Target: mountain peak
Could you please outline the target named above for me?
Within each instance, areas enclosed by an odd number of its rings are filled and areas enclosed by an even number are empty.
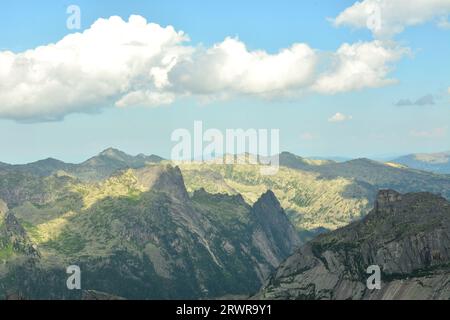
[[[153,162],[155,163],[163,161],[164,159],[156,155],[152,155],[148,156],[143,153],[141,153],[135,156],[129,154],[118,149],[112,148],[108,148],[103,151],[93,158],[94,159],[99,157],[108,158],[114,160],[130,163],[138,163]]]
[[[280,158],[287,159],[303,160],[303,158],[302,157],[292,153],[288,152],[287,153],[286,151],[279,154]]]
[[[388,207],[402,200],[402,195],[399,193],[393,190],[380,190],[377,196],[375,204],[375,210],[377,211],[384,208]]]
[[[136,171],[137,178],[139,183],[142,187],[159,191],[165,192],[181,199],[185,200],[189,198],[184,182],[183,176],[179,167],[175,167],[171,165],[163,165],[161,166],[149,166],[138,169]]]
[[[40,165],[44,164],[51,165],[59,165],[66,164],[62,161],[51,157],[44,159],[36,161],[36,162],[29,164],[32,165]]]
[[[280,256],[286,256],[293,252],[296,247],[300,244],[300,239],[297,232],[291,223],[277,198],[271,190],[267,190],[252,207],[251,211],[262,231],[263,230],[269,239],[272,239],[272,242],[280,244],[277,253]]]
[[[273,203],[277,205],[281,205],[280,204],[276,196],[273,192],[273,191],[269,189],[263,194],[261,196],[257,202],[269,202]]]
[[[262,194],[258,200],[253,204],[254,212],[257,213],[261,218],[266,219],[270,219],[269,215],[278,214],[284,214],[284,210],[283,210],[279,201],[275,194],[271,190],[267,190],[264,194]]]
[[[119,157],[121,158],[125,156],[129,156],[129,155],[122,151],[111,147],[106,149],[99,154],[99,156],[105,156],[115,158]]]

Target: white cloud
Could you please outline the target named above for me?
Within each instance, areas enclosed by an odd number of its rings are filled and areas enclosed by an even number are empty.
[[[419,138],[442,138],[446,136],[447,132],[447,128],[445,127],[439,127],[441,128],[436,128],[429,130],[412,130],[410,133],[411,136]]]
[[[442,24],[442,19],[450,13],[450,0],[445,0],[365,0],[357,2],[340,13],[334,20],[335,26],[349,26],[357,28],[370,28],[376,37],[390,37],[403,31],[406,27],[418,25],[434,19],[436,19],[438,23]]]
[[[334,123],[347,121],[352,119],[352,116],[346,115],[339,112],[337,113],[328,119],[328,121]]]
[[[171,26],[163,28],[156,24],[148,24],[146,20],[139,16],[131,16],[127,23],[118,17],[97,20],[90,28],[82,33],[70,34],[57,43],[16,54],[9,52],[0,52],[0,117],[9,118],[26,121],[53,120],[73,112],[87,112],[116,103],[121,107],[130,102],[148,105],[157,105],[172,101],[161,89],[167,82],[165,76],[177,59],[189,53],[191,49],[181,44],[189,39],[183,32],[177,32]]]
[[[289,48],[272,55],[264,51],[248,51],[244,43],[236,39],[228,38],[221,43],[215,45],[209,49],[200,49],[192,58],[177,64],[169,74],[169,81],[180,89],[195,94],[209,94],[233,92],[246,94],[269,95],[276,95],[292,89],[304,88],[311,81],[317,61],[317,57],[315,51],[305,44],[295,44]]]
[[[0,117],[24,121],[45,121],[62,119],[68,113],[95,112],[104,107],[155,106],[169,104],[184,96],[196,96],[202,101],[209,101],[218,97],[229,98],[238,95],[251,95],[263,98],[297,95],[304,92],[315,92],[323,94],[331,94],[387,85],[396,82],[388,77],[391,63],[401,58],[407,50],[382,41],[364,42],[343,45],[335,52],[321,54],[306,44],[297,43],[274,54],[259,50],[251,51],[239,39],[229,38],[209,48],[191,46],[187,35],[170,26],[164,27],[148,22],[141,16],[131,16],[127,22],[118,17],[97,20],[86,32],[67,35],[59,42],[18,53],[0,50]],[[331,57],[330,63],[322,56]]]
[[[313,87],[314,90],[321,93],[336,93],[343,92],[365,88],[374,88],[396,83],[397,80],[386,78],[391,70],[390,64],[398,60],[403,56],[408,53],[408,49],[377,40],[372,42],[360,42],[353,44],[343,44],[333,55],[334,66],[328,71],[321,75]]]
[[[448,89],[448,94],[450,94],[450,86]]]

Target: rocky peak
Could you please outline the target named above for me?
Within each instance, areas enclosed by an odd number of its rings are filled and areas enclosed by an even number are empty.
[[[376,198],[375,205],[375,210],[376,212],[385,211],[391,209],[397,203],[401,202],[402,200],[402,195],[399,193],[393,190],[380,190]]]
[[[147,162],[151,162],[158,163],[164,160],[164,159],[156,155],[152,155],[148,156],[142,153],[135,156],[130,155],[120,150],[112,148],[108,148],[100,153],[97,157],[94,157],[94,159],[99,157],[126,163],[128,165],[132,166],[136,165],[143,166]]]
[[[4,201],[0,199],[0,250],[8,246],[8,245],[12,245],[12,247],[15,252],[24,254],[28,256],[39,256],[39,254],[29,239],[27,234],[25,230],[16,218],[11,211],[8,210],[8,206]]]
[[[109,148],[103,151],[98,155],[103,156],[107,156],[113,158],[121,158],[127,155],[123,152],[117,149],[111,148]]]
[[[284,213],[278,200],[274,193],[270,190],[268,190],[268,191],[261,195],[261,196],[258,200],[254,205],[255,210],[256,209],[265,209],[261,211],[264,212],[270,213],[271,210],[266,210],[269,209],[275,209],[274,212],[280,213]]]
[[[307,244],[283,263],[269,281],[259,297],[275,299],[340,299],[450,299],[449,266],[450,259],[450,203],[441,197],[430,193],[415,193],[401,194],[392,190],[381,190],[377,197],[374,209],[366,218],[348,226],[319,237]],[[374,291],[368,290],[366,284],[366,269],[373,264],[382,268],[383,276],[382,290]]]
[[[139,184],[148,189],[156,191],[164,192],[173,196],[181,200],[186,200],[189,198],[188,193],[185,186],[183,177],[181,171],[178,167],[174,167],[170,165],[165,165],[163,166],[148,166],[144,168],[136,170],[136,175],[138,179]]]
[[[277,244],[277,248],[273,250],[275,256],[280,257],[284,257],[292,253],[296,247],[300,245],[300,241],[299,236],[295,229],[292,225],[274,193],[270,189],[260,197],[260,198],[252,207],[251,212],[257,223],[256,234],[261,231],[266,235],[269,242]],[[264,242],[260,238],[258,242]]]

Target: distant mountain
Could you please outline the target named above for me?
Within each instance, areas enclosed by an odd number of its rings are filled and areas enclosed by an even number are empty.
[[[204,188],[211,193],[217,193],[242,194],[248,203],[254,203],[261,194],[269,189],[273,191],[287,212],[291,220],[301,233],[304,239],[310,238],[312,234],[316,234],[315,230],[324,228],[332,230],[342,227],[365,216],[373,206],[377,192],[381,189],[394,189],[403,193],[424,191],[441,194],[450,200],[450,176],[439,175],[422,171],[404,168],[366,159],[358,159],[340,163],[329,161],[313,161],[285,152],[280,155],[280,169],[276,175],[270,176],[261,175],[259,167],[254,165],[228,165],[197,163],[184,164],[180,166],[186,181],[188,191],[192,192],[200,188]]]
[[[100,182],[85,183],[69,176],[53,175],[46,177],[32,176],[27,173],[8,173],[1,177],[0,202],[0,297],[20,297],[28,299],[97,299],[121,297],[131,299],[197,299],[236,295],[248,295],[259,288],[267,276],[300,245],[299,237],[273,193],[267,191],[251,206],[239,195],[210,194],[201,189],[189,196],[180,169],[164,164],[152,164],[145,167],[119,172]],[[75,264],[81,267],[83,291],[69,291],[66,287],[66,267]],[[94,162],[114,160],[124,161],[123,154],[100,155]]]
[[[65,171],[69,172],[74,169],[77,165],[69,164],[65,163],[59,160],[51,158],[47,158],[49,159],[42,160],[24,165],[12,166],[8,167],[12,170],[32,173],[41,176],[47,176],[52,174],[58,171]]]
[[[98,155],[82,163],[81,166],[87,166],[96,167],[100,166],[107,167],[114,167],[119,168],[125,166],[132,167],[136,168],[145,166],[148,163],[156,163],[160,162],[164,159],[155,155],[148,156],[141,154],[134,156],[129,155],[119,150],[112,148],[110,148],[105,150]]]
[[[330,163],[319,166],[305,166],[301,159],[296,162],[294,160],[296,156],[286,153],[281,155],[280,162],[281,165],[297,169],[319,173],[321,178],[326,179],[331,179],[341,177],[349,179],[353,179],[361,183],[370,185],[376,189],[394,189],[404,193],[426,191],[433,193],[440,193],[450,200],[450,176],[444,176],[406,168],[398,167],[368,159],[357,159],[341,163]]]
[[[321,236],[304,246],[292,256],[286,260],[270,278],[257,297],[267,299],[440,299],[446,300],[450,299],[450,203],[443,198],[429,193],[403,194],[387,190],[379,193],[374,208],[366,218],[341,229]],[[381,268],[381,290],[369,290],[366,284],[368,277],[367,268],[375,264]]]
[[[52,158],[25,165],[0,165],[0,297],[51,298],[130,298],[163,299],[176,298],[197,299],[246,295],[257,291],[266,277],[301,244],[312,239],[329,239],[330,231],[349,225],[362,225],[373,218],[364,218],[375,204],[378,209],[382,201],[376,199],[378,189],[398,189],[401,193],[426,192],[439,194],[450,200],[450,176],[409,169],[397,164],[387,164],[365,159],[340,162],[307,159],[288,153],[281,153],[279,172],[274,175],[262,175],[259,165],[244,164],[184,163],[177,167],[157,156],[131,156],[114,149],[109,149],[80,164],[67,164]],[[78,264],[83,270],[83,292],[68,292],[64,285],[66,277],[65,266]],[[417,221],[388,219],[379,229],[413,227]],[[430,196],[436,204],[443,204],[439,196],[429,195],[410,207],[434,210]],[[433,216],[428,221],[433,228],[439,229]],[[420,238],[423,228],[410,230]],[[408,194],[401,199],[411,199]]]
[[[317,166],[321,165],[337,163],[337,162],[327,159],[317,159],[315,160],[301,157],[288,152],[284,152],[279,155],[280,165],[291,168],[296,169],[304,170],[309,169],[313,166]]]
[[[357,182],[345,178],[331,179],[318,179],[318,174],[305,170],[292,169],[287,167],[281,167],[276,175],[268,176],[262,175],[259,167],[255,165],[230,165],[195,163],[180,165],[189,193],[202,188],[211,193],[241,194],[247,203],[254,204],[260,196],[268,190],[273,191],[285,209],[291,221],[302,234],[306,229],[309,235],[301,234],[306,240],[318,228],[336,229],[362,217],[369,209],[369,200],[377,191],[367,184],[362,186]],[[306,168],[310,168],[309,164],[304,164]]]
[[[111,174],[120,170],[131,168],[135,169],[144,167],[148,164],[155,163],[159,163],[164,160],[163,158],[153,155],[148,156],[141,154],[134,156],[129,155],[117,149],[109,148],[98,155],[74,167],[70,172],[72,174],[81,179],[91,181],[96,181],[108,178]]]
[[[148,156],[141,154],[134,156],[129,155],[117,149],[110,148],[80,164],[73,164],[67,163],[54,159],[50,158],[27,164],[21,165],[10,165],[0,163],[0,170],[6,170],[12,172],[17,172],[28,173],[41,176],[48,176],[55,173],[62,172],[76,177],[85,181],[97,181],[108,178],[114,173],[120,170],[131,168],[141,168],[152,163],[159,163],[165,159],[155,155]]]
[[[437,153],[423,154],[413,154],[394,159],[391,162],[400,164],[415,169],[433,172],[441,174],[450,174],[450,151],[448,152]]]
[[[308,159],[317,160],[321,160],[337,162],[344,162],[349,161],[353,158],[344,157],[334,156],[329,156],[327,157],[308,157]]]
[[[377,191],[381,189],[394,189],[403,193],[424,191],[441,194],[450,200],[450,177],[407,168],[399,164],[379,162],[367,159],[357,159],[339,163],[327,160],[313,160],[300,157],[290,153],[285,152],[280,155],[280,170],[275,176],[262,176],[259,167],[254,165],[220,165],[200,162],[180,165],[187,189],[190,193],[203,188],[209,193],[225,193],[230,195],[241,194],[247,203],[254,204],[266,190],[272,190],[285,209],[290,219],[301,233],[302,239],[309,239],[323,228],[333,230],[359,219],[368,213],[373,205]],[[9,203],[13,203],[20,198],[40,201],[30,191],[34,188],[49,189],[46,184],[64,182],[64,176],[77,178],[84,182],[100,182],[127,169],[138,169],[155,163],[168,162],[157,156],[132,156],[115,149],[107,149],[96,156],[80,164],[67,164],[57,160],[49,159],[25,165],[0,167],[0,175],[7,175],[8,179],[0,179],[0,198],[4,194],[10,198]],[[24,184],[12,194],[11,187],[15,180]],[[49,178],[47,182],[40,185],[33,175]],[[61,179],[49,179],[55,173]],[[51,192],[44,197],[53,197],[55,192]]]

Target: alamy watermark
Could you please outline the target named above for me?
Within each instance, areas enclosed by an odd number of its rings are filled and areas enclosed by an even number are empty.
[[[81,270],[79,266],[75,265],[72,265],[68,267],[67,266],[66,273],[70,275],[66,281],[66,285],[69,290],[81,290]]]
[[[367,280],[367,288],[370,290],[381,290],[381,268],[377,265],[372,265],[367,268],[367,274],[371,274],[370,275]]]
[[[69,16],[66,21],[66,25],[69,30],[77,30],[81,29],[81,10],[79,6],[75,5],[70,5],[69,7],[68,5],[66,12]]]
[[[377,0],[368,5],[366,10],[367,10],[368,17],[366,23],[367,28],[373,32],[377,32],[381,30],[382,26],[382,18],[381,1]]]
[[[246,164],[259,165],[261,174],[264,175],[275,175],[279,169],[280,137],[279,129],[226,129],[223,133],[220,129],[211,128],[204,131],[204,126],[202,121],[195,121],[193,131],[186,129],[176,129],[171,136],[172,142],[178,142],[172,149],[171,158],[172,162],[204,162],[216,164]]]

